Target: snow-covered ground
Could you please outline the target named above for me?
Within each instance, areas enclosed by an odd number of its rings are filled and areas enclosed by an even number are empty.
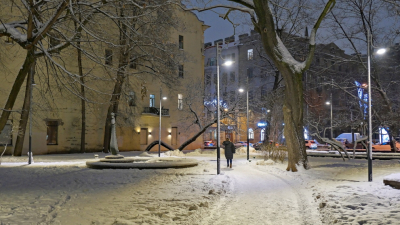
[[[373,160],[373,182],[367,182],[367,161],[359,159],[344,162],[339,158],[327,158],[309,157],[312,169],[306,170],[300,168],[298,173],[286,172],[286,161],[282,164],[262,160],[262,156],[252,151],[251,162],[247,162],[245,151],[239,151],[234,157],[232,169],[226,167],[226,161],[221,153],[221,175],[216,175],[216,156],[214,150],[187,152],[183,157],[199,159],[199,166],[181,169],[144,170],[132,169],[113,169],[97,170],[86,168],[85,161],[94,158],[94,154],[104,157],[103,153],[34,156],[34,164],[27,165],[27,157],[4,157],[0,166],[0,224],[167,224],[294,224],[400,224],[400,190],[383,185],[383,178],[392,174],[400,174],[400,163],[396,160]],[[136,156],[143,152],[121,152],[126,156]],[[396,179],[399,175],[390,175]]]

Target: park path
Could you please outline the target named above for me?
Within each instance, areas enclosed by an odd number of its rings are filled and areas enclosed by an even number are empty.
[[[280,173],[276,173],[258,170],[256,166],[251,166],[246,160],[234,160],[234,165],[232,169],[224,167],[221,168],[222,175],[229,177],[230,182],[229,191],[225,198],[221,198],[221,200],[211,212],[209,217],[204,219],[202,224],[265,224],[284,225],[288,224],[295,225],[321,224],[317,208],[309,204],[311,197],[301,184],[302,182],[295,178],[297,176],[285,171]],[[222,165],[226,164],[222,161]]]

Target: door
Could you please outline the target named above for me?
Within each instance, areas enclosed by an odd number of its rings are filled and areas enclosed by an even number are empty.
[[[147,145],[148,139],[148,128],[141,128],[140,137],[140,145]]]

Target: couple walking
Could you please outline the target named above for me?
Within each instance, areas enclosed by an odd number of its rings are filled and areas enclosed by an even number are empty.
[[[227,167],[233,168],[232,167],[232,163],[233,155],[235,152],[235,147],[233,143],[231,142],[230,142],[229,138],[226,138],[226,142],[225,140],[222,144],[224,145],[225,149],[225,156],[227,160]]]

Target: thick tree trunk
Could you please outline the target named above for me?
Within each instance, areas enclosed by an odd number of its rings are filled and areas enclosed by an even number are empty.
[[[12,88],[9,95],[6,103],[2,112],[0,119],[0,130],[3,130],[6,124],[10,114],[12,110],[21,87],[26,78],[26,76],[28,73],[31,67],[34,62],[34,50],[32,49],[28,50],[24,63],[19,72],[15,80]]]
[[[18,133],[15,146],[13,155],[16,156],[21,156],[22,154],[23,144],[26,131],[26,128],[28,121],[30,110],[30,103],[31,105],[30,98],[30,88],[32,88],[31,81],[30,83],[31,79],[32,73],[29,73],[27,77],[26,84],[26,88],[23,106],[21,114],[21,116],[18,127]]]
[[[302,74],[298,74],[292,73],[290,70],[286,70],[283,74],[285,78],[285,97],[283,109],[284,119],[285,123],[284,127],[284,131],[288,152],[288,162],[287,171],[297,172],[296,164],[301,160],[304,168],[309,170],[309,166],[306,151],[304,138],[303,123],[303,93]],[[283,71],[283,69],[279,71]]]
[[[191,138],[182,144],[178,149],[181,151],[187,146],[191,143],[195,141],[200,135],[204,133],[207,129],[208,128],[213,125],[213,124],[217,122],[217,119],[207,125],[201,130],[197,133]]]

